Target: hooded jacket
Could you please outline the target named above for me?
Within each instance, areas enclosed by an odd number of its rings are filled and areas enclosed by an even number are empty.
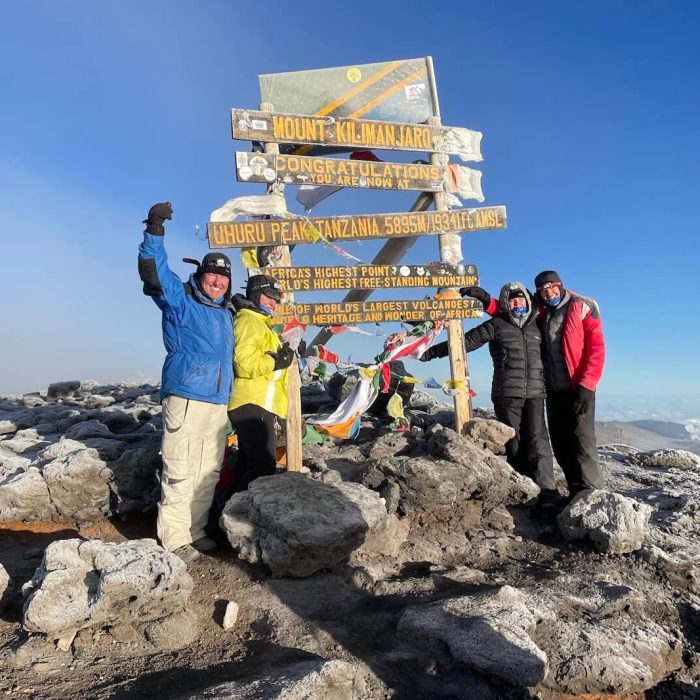
[[[217,404],[226,404],[230,393],[233,373],[232,360],[234,341],[232,315],[224,297],[213,301],[200,290],[194,274],[185,285],[168,266],[163,237],[144,233],[144,240],[139,247],[139,273],[144,285],[144,293],[152,298],[162,313],[162,326],[163,340],[167,353],[162,371],[161,400],[171,395]]]
[[[246,404],[254,404],[282,418],[287,418],[287,369],[274,370],[275,359],[267,352],[276,352],[283,346],[279,336],[273,331],[271,318],[262,312],[258,306],[238,293],[231,299],[235,310],[234,329],[236,340],[234,358],[235,380],[227,409],[232,410]]]
[[[466,332],[464,336],[465,348],[468,353],[488,343],[494,367],[491,397],[493,402],[505,398],[528,399],[545,397],[545,391],[541,345],[541,335],[536,323],[536,314],[532,297],[528,290],[519,281],[503,285],[499,296],[498,314],[480,325]],[[508,297],[511,289],[519,289],[524,293],[528,303],[528,314],[523,317],[516,317],[508,305]],[[496,313],[495,302],[490,308]]]

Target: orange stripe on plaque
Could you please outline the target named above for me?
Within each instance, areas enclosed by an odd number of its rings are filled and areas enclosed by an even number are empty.
[[[394,61],[378,71],[369,78],[363,82],[359,83],[350,90],[315,112],[315,115],[324,116],[331,112],[339,106],[375,83],[402,65],[405,61]],[[315,145],[304,145],[291,152],[296,155],[303,155],[307,153],[315,147]]]
[[[316,112],[315,114],[321,116],[327,115],[337,107],[378,81],[386,75],[402,65],[405,61],[396,61],[389,64],[385,67],[381,69],[365,81],[359,83],[349,91]]]
[[[383,93],[368,103],[351,114],[350,114],[348,118],[358,118],[365,114],[378,104],[411,82],[427,74],[427,68],[421,68],[408,76],[398,83],[392,86]]]

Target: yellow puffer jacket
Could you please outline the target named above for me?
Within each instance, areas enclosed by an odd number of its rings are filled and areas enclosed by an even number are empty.
[[[234,319],[234,379],[232,392],[228,406],[228,411],[246,404],[254,404],[283,418],[287,416],[287,369],[274,370],[274,360],[267,351],[276,352],[281,347],[282,343],[279,337],[271,328],[271,318],[250,308],[241,308],[236,313]]]

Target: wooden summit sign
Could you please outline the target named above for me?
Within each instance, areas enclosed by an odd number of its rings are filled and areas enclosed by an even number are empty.
[[[312,227],[326,240],[335,241],[380,238],[395,238],[444,233],[455,233],[506,228],[506,210],[504,206],[478,208],[465,208],[448,211],[434,211],[352,216],[301,218],[220,223],[208,222],[209,244],[211,248],[314,243],[318,238],[314,233]]]
[[[334,186],[378,189],[411,190],[437,192],[445,191],[454,192],[458,189],[450,170],[447,166],[432,165],[425,163],[393,163],[376,160],[346,159],[240,152],[236,152],[236,172],[238,181],[268,183],[277,181],[293,185],[330,185]],[[481,172],[460,166],[468,177],[470,186],[468,192],[462,192],[463,196],[483,201],[483,196],[480,185]]]
[[[478,285],[478,271],[475,265],[450,265],[443,262],[425,265],[370,265],[311,267],[276,267],[269,270],[268,274],[276,279],[284,291],[290,292],[324,290],[415,288],[461,287]]]
[[[377,301],[296,304],[292,307],[285,305],[277,306],[272,323],[279,324],[285,323],[295,318],[301,323],[319,326],[408,321],[419,322],[430,320],[474,319],[482,315],[482,305],[472,300],[454,299],[424,299],[423,300]]]
[[[482,161],[480,146],[482,134],[465,128],[341,118],[336,119],[319,116],[232,109],[232,134],[234,139],[247,140],[256,140],[266,143],[291,143],[349,147],[357,149],[379,149],[421,151],[458,155],[464,161]]]

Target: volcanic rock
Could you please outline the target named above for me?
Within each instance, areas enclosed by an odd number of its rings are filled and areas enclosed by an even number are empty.
[[[640,549],[647,534],[649,519],[652,511],[651,507],[619,494],[601,490],[586,490],[579,493],[558,517],[559,530],[566,540],[577,540],[590,539],[600,551],[615,554],[632,552]]]
[[[52,542],[46,549],[42,563],[31,580],[22,588],[26,598],[23,614],[23,625],[28,631],[44,633],[52,638],[59,638],[93,626],[114,625],[132,621],[143,622],[167,617],[184,610],[193,585],[184,563],[178,558],[159,547],[154,540],[144,539],[115,544],[94,540],[71,539]]]

